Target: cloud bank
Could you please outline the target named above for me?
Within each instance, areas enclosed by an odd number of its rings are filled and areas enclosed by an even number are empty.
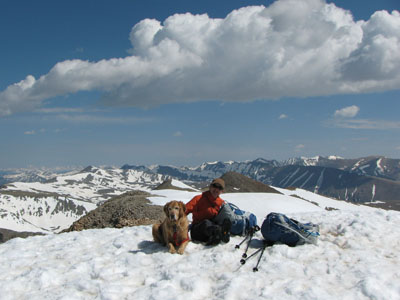
[[[153,19],[142,20],[132,28],[130,35],[132,46],[129,56],[94,62],[79,60],[70,60],[59,62],[46,74],[37,79],[30,75],[0,92],[0,115],[32,110],[41,106],[43,101],[61,95],[94,90],[103,92],[101,102],[106,105],[149,107],[162,104],[208,100],[235,101],[250,101],[260,99],[278,99],[284,97],[303,97],[350,93],[366,93],[400,88],[400,15],[398,11],[377,11],[366,21],[354,21],[350,12],[319,0],[279,0],[268,6],[250,6],[233,11],[223,19],[213,19],[206,15],[178,14],[169,17],[163,23]]]
[[[352,119],[344,119],[339,121],[333,122],[333,126],[340,128],[352,129],[365,130],[399,130],[400,128],[400,122],[396,121],[377,120],[361,119],[356,119],[358,120]]]
[[[334,114],[335,117],[350,118],[354,117],[358,114],[359,110],[360,110],[358,106],[354,105],[339,109],[341,110],[336,110]]]

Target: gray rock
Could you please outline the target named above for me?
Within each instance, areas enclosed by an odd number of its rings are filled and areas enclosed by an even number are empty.
[[[141,191],[132,191],[112,198],[73,223],[69,228],[61,232],[79,231],[87,229],[102,228],[121,228],[127,226],[148,225],[161,222],[164,218],[163,206],[153,205],[147,199],[151,194]]]

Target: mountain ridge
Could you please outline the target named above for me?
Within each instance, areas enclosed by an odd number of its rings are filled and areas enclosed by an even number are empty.
[[[258,182],[277,188],[299,188],[333,198],[356,203],[366,203],[373,206],[388,209],[400,210],[400,180],[395,180],[400,172],[400,160],[388,159],[381,156],[372,156],[351,160],[334,157],[299,158],[290,162],[281,162],[259,158],[252,161],[237,162],[233,161],[204,163],[196,167],[181,167],[154,165],[150,167],[125,165],[121,168],[113,167],[104,168],[91,166],[72,172],[52,176],[48,174],[47,180],[34,182],[14,182],[3,185],[0,189],[0,228],[20,231],[43,232],[57,232],[78,219],[111,198],[133,190],[149,191],[160,185],[168,179],[177,180],[187,186],[199,189],[207,186],[212,179],[231,172],[235,172]],[[235,191],[246,191],[245,187]]]
[[[400,209],[400,160],[387,158],[382,156],[371,156],[355,159],[346,159],[335,156],[326,157],[318,156],[313,158],[296,158],[281,162],[259,158],[252,161],[236,162],[232,161],[204,163],[197,167],[192,168],[168,166],[153,166],[147,171],[189,182],[207,182],[228,172],[236,172],[268,185],[285,188],[291,186],[301,188],[327,196],[354,202],[372,202],[379,207],[393,209]],[[124,169],[136,169],[135,166],[124,165]],[[141,171],[146,167],[140,166]]]

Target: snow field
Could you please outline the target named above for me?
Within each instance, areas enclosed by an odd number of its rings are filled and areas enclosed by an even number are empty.
[[[277,245],[267,248],[261,261],[258,272],[252,272],[258,258],[252,258],[243,266],[239,263],[244,245],[237,251],[234,246],[241,241],[242,237],[233,237],[230,243],[211,247],[190,242],[184,255],[169,254],[166,248],[151,241],[151,225],[119,229],[102,229],[32,237],[25,239],[14,239],[0,245],[0,278],[1,286],[0,299],[185,299],[385,299],[400,299],[400,288],[398,284],[400,277],[400,255],[398,250],[400,245],[400,213],[375,209],[371,211],[331,211],[296,213],[288,215],[302,221],[310,221],[320,224],[321,236],[317,245],[307,245],[291,248],[284,245]],[[250,247],[249,253],[253,253],[260,244],[261,237],[258,232]]]

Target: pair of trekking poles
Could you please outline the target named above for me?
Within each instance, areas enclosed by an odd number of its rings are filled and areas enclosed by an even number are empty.
[[[235,249],[239,249],[242,244],[247,241],[246,249],[242,255],[242,260],[241,258],[240,263],[243,265],[251,258],[260,253],[256,265],[253,269],[253,272],[257,272],[259,264],[264,253],[266,247],[271,246],[271,243],[266,241],[267,240],[263,240],[263,244],[261,248],[258,249],[250,255],[248,256],[247,254],[250,244],[255,233],[260,230],[260,227],[256,225],[249,230],[245,237],[240,243],[235,246]]]

